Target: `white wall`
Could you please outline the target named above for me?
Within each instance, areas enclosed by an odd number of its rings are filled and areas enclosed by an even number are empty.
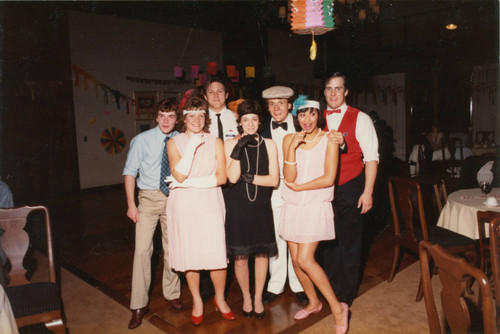
[[[153,83],[137,83],[126,80],[126,76],[153,79],[174,80],[173,67],[178,64],[183,67],[186,78],[190,78],[191,64],[201,65],[200,70],[206,72],[206,61],[216,61],[220,71],[222,67],[222,33],[196,29],[106,16],[75,12],[69,12],[69,21],[71,61],[110,88],[132,98],[134,91],[166,91],[174,93],[160,94],[160,98],[167,95],[178,95],[195,86],[192,81],[161,85]],[[103,91],[95,86],[93,82],[88,82],[88,90],[84,89],[82,76],[79,86],[73,86],[76,132],[81,188],[87,188],[122,183],[124,179],[121,175],[126,158],[130,141],[135,136],[135,119],[134,108],[130,104],[130,114],[125,113],[125,105],[122,100],[121,110],[117,110],[113,97],[108,95],[108,104],[104,103]],[[118,154],[109,154],[102,149],[100,142],[101,133],[111,125],[124,132],[126,139],[126,149]],[[94,119],[94,124],[88,124]]]

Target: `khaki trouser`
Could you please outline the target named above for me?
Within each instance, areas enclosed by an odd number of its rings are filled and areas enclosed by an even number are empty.
[[[181,289],[178,275],[171,271],[168,259],[167,228],[166,221],[166,207],[167,199],[163,193],[159,190],[140,190],[138,196],[139,204],[138,208],[139,212],[139,220],[136,224],[134,261],[133,262],[132,289],[130,307],[132,310],[142,308],[148,304],[148,293],[151,281],[151,257],[153,250],[153,236],[159,219],[161,225],[164,267],[163,272],[162,287],[164,298],[168,300],[179,298]]]

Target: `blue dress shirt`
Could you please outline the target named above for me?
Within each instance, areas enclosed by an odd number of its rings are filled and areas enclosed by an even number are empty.
[[[165,146],[164,140],[166,136],[172,137],[178,134],[176,130],[165,136],[158,126],[154,128],[141,133],[134,137],[130,143],[130,148],[128,153],[126,163],[122,175],[129,175],[137,179],[137,187],[142,190],[159,190],[159,186],[161,170],[161,163],[163,150]]]

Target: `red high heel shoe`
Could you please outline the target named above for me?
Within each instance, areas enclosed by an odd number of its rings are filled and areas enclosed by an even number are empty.
[[[203,314],[199,315],[201,316],[197,316],[191,315],[191,320],[194,325],[200,325],[203,320]]]
[[[235,318],[234,313],[230,310],[229,312],[225,313],[224,314],[221,310],[220,312],[223,318],[230,320],[234,320]],[[219,311],[216,301],[214,296],[213,302],[216,311]]]

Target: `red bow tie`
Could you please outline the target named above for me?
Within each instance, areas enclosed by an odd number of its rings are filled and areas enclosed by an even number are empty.
[[[341,109],[336,109],[334,110],[327,110],[326,113],[328,115],[335,113],[341,113]]]

